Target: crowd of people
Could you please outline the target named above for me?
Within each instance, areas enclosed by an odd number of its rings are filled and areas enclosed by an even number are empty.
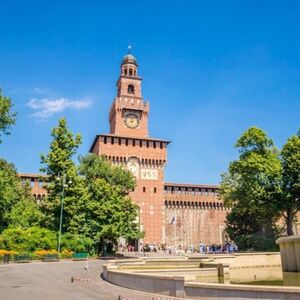
[[[170,246],[150,244],[140,244],[140,248],[139,251],[143,252],[152,252],[157,253],[157,252],[170,254],[183,253],[191,253],[210,254],[229,253],[233,253],[238,251],[237,245],[233,242],[226,242],[223,244],[207,244],[200,242],[197,248],[192,245],[182,247],[181,245],[175,246]],[[138,251],[133,245],[126,244],[126,245],[119,244],[119,251],[124,252],[131,252]]]
[[[214,253],[212,254],[219,253],[233,253],[238,251],[238,248],[236,244],[232,242],[227,242],[223,244],[217,244],[205,245],[204,243],[200,242],[199,245],[199,251],[201,254],[208,253]]]
[[[237,245],[233,242],[227,242],[223,244],[207,244],[200,242],[197,248],[194,245],[186,246],[182,248],[181,245],[176,246],[178,247],[173,246],[167,247],[167,250],[169,254],[175,253],[178,252],[193,253],[208,254],[229,253],[233,253],[238,251],[238,249]]]

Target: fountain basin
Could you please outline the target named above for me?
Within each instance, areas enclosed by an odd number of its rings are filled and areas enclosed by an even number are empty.
[[[296,236],[292,236],[282,237],[278,239],[277,239],[276,243],[279,245],[283,272],[300,272],[300,235],[294,235]]]
[[[103,278],[114,284],[128,288],[164,295],[192,299],[214,300],[219,299],[254,299],[258,300],[275,299],[288,299],[293,300],[300,299],[300,288],[297,281],[295,285],[284,286],[277,284],[274,287],[274,282],[283,281],[279,253],[244,253],[246,254],[222,255],[210,255],[206,256],[200,255],[196,257],[184,257],[173,259],[160,258],[154,259],[150,259],[144,258],[124,261],[112,261],[103,267]],[[261,285],[250,282],[254,280],[258,282],[266,281],[270,281],[270,285]]]

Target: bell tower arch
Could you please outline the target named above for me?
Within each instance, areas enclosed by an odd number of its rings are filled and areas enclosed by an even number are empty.
[[[110,124],[110,134],[116,134],[143,137],[148,137],[148,117],[149,107],[148,102],[143,101],[142,92],[142,85],[141,87],[142,78],[138,76],[138,66],[136,58],[129,52],[128,54],[123,57],[120,68],[120,75],[116,85],[117,87],[117,95],[110,110],[109,120]]]

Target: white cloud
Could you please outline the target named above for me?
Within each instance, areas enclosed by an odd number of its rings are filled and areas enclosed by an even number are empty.
[[[40,118],[46,118],[51,116],[55,114],[56,113],[64,111],[66,109],[73,109],[80,110],[86,108],[90,106],[91,102],[87,100],[72,100],[64,98],[52,99],[45,98],[41,99],[32,98],[27,104],[27,106],[36,111],[33,115],[34,116]]]

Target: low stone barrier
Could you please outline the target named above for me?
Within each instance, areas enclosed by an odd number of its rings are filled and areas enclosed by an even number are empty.
[[[217,256],[199,258],[199,269],[191,268],[189,258],[185,258],[187,268],[183,269],[183,260],[173,261],[160,259],[155,261],[144,259],[138,259],[134,260],[132,265],[130,260],[126,261],[112,261],[108,264],[103,266],[103,275],[104,279],[112,283],[123,287],[147,292],[160,294],[166,296],[179,297],[193,299],[213,300],[222,299],[233,299],[237,300],[242,299],[264,300],[268,299],[281,300],[285,299],[294,300],[300,300],[300,288],[296,287],[274,286],[266,286],[239,284],[224,284],[196,282],[195,279],[203,276],[209,278],[221,276],[229,276],[228,271],[231,267],[240,274],[242,271],[248,273],[250,268],[259,269],[270,268],[271,270],[276,267],[280,272],[280,258],[279,253],[252,253],[250,254],[239,254],[225,257]],[[173,267],[172,263],[178,266],[178,274]],[[160,268],[163,264],[167,267],[164,269]],[[196,259],[192,259],[195,264]],[[263,273],[262,278],[266,278]],[[156,271],[153,267],[157,267]],[[134,265],[136,269],[132,268]]]
[[[296,235],[294,236],[282,237],[278,239],[277,239],[276,243],[279,245],[283,272],[300,272],[300,235]]]
[[[281,262],[280,257],[280,253],[278,252],[256,252],[252,253],[238,253],[234,254],[234,258],[230,266],[232,268],[238,268],[257,267],[276,266],[280,266]]]
[[[267,300],[265,299],[280,300],[286,299],[293,300],[300,300],[300,288],[273,286],[262,286],[240,285],[199,283],[185,283],[185,297],[189,298],[206,300],[227,299],[233,299],[237,300],[241,299],[254,300]]]
[[[119,271],[113,266],[105,265],[107,266],[103,266],[103,276],[105,280],[114,284],[124,287],[132,289],[165,295],[167,296],[184,297],[184,276],[170,276],[149,274],[131,273],[127,272]]]

